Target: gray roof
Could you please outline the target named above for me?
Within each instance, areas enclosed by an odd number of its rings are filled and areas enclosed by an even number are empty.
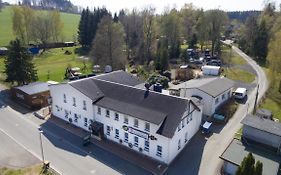
[[[99,75],[94,78],[108,81],[113,82],[130,86],[135,86],[140,84],[144,82],[142,81],[137,77],[122,70],[117,70],[119,71],[114,71],[110,73]]]
[[[281,124],[279,122],[275,122],[271,120],[262,118],[260,117],[256,117],[252,115],[247,115],[242,121],[241,123],[243,124],[257,129],[263,131],[279,136],[281,136]]]
[[[197,79],[193,79],[177,85],[172,86],[170,89],[190,89],[195,88],[200,90],[214,97],[216,97],[226,91],[230,89],[234,86],[234,81],[224,77],[213,77],[211,78],[205,78]]]
[[[31,84],[15,87],[13,88],[20,90],[25,93],[29,95],[31,95],[47,91],[49,91],[49,87],[47,86],[50,84],[43,82],[32,82],[34,83],[29,83]]]
[[[148,91],[130,86],[120,84],[99,79],[95,78],[88,78],[71,82],[68,83],[76,89],[87,96],[92,99],[94,104],[134,117],[159,125],[161,124],[161,126],[157,133],[169,138],[172,138],[177,127],[180,122],[183,115],[186,110],[187,110],[190,103],[196,107],[192,101],[181,98],[170,96],[165,95],[151,91]]]
[[[277,174],[279,167],[279,163],[281,160],[281,158],[275,154],[276,153],[266,151],[257,147],[252,147],[244,145],[243,144],[242,142],[236,139],[233,139],[229,146],[227,148],[220,157],[220,158],[224,160],[232,163],[236,165],[240,165],[245,156],[247,156],[250,151],[253,155],[256,161],[258,160],[263,163],[263,175],[277,175]]]

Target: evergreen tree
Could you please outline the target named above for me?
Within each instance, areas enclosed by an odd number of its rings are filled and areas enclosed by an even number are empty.
[[[258,61],[266,62],[266,57],[268,52],[268,48],[269,38],[268,31],[266,27],[266,23],[263,19],[258,27],[257,35],[254,42],[254,55]]]
[[[237,173],[236,171],[236,175],[253,175],[253,174],[255,171],[255,160],[252,154],[253,153],[249,153],[243,160],[241,164],[238,168]]]
[[[32,57],[28,52],[27,48],[24,47],[19,39],[14,40],[16,41],[11,41],[10,43],[8,55],[6,59],[5,60],[5,72],[7,76],[6,81],[8,82],[12,82],[13,85],[15,81],[19,85],[21,85],[29,83],[38,80],[37,74],[37,70],[36,70],[34,65],[32,62]]]
[[[89,15],[89,11],[88,7],[85,11],[85,9],[83,9],[80,20],[78,28],[78,39],[79,43],[83,46],[81,47],[85,47],[87,46],[88,30],[88,19]]]
[[[120,20],[119,19],[117,15],[117,13],[114,13],[113,21],[116,23]]]
[[[259,161],[257,161],[255,167],[255,171],[254,175],[262,175],[263,168],[263,164]]]
[[[167,71],[168,65],[168,57],[169,59],[168,50],[168,42],[167,38],[163,38],[158,42],[157,51],[157,56],[156,60],[155,69],[161,71],[161,73],[165,71],[166,69]]]

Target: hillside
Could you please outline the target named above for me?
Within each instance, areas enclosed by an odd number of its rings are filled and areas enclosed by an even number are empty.
[[[8,45],[10,40],[14,39],[15,36],[13,35],[12,26],[12,13],[11,7],[5,7],[0,13],[0,46],[4,46]],[[64,40],[67,41],[73,40],[73,34],[74,36],[77,32],[77,29],[80,17],[80,15],[65,13],[61,13],[61,18],[64,24],[63,32],[64,36]]]

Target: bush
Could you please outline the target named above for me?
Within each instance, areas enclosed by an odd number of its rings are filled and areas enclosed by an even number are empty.
[[[147,80],[146,82],[150,84],[151,85],[158,83],[159,83],[164,87],[162,88],[167,88],[170,86],[168,85],[169,79],[167,77],[159,75],[160,74],[152,74]]]

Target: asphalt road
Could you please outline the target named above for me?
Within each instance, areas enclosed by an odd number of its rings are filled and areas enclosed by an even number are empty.
[[[252,111],[254,107],[254,103],[257,90],[257,86],[248,96],[248,100],[246,104],[239,105],[238,109],[234,115],[222,129],[223,130],[216,132],[218,133],[213,133],[213,135],[207,139],[203,152],[200,166],[198,174],[203,175],[209,174],[214,175],[219,174],[222,162],[219,157],[223,152],[229,144],[233,138],[234,134],[242,127],[241,120],[245,117],[248,112]],[[259,84],[259,94],[258,99],[259,101],[266,91],[268,87],[268,81],[265,73],[261,67],[254,61],[250,57],[245,54],[239,49],[233,45],[233,50],[243,57],[247,61],[249,65],[251,65],[257,74],[257,84]]]
[[[29,152],[17,143],[0,129],[0,167],[19,168],[27,167],[40,163],[40,160],[34,156]]]

